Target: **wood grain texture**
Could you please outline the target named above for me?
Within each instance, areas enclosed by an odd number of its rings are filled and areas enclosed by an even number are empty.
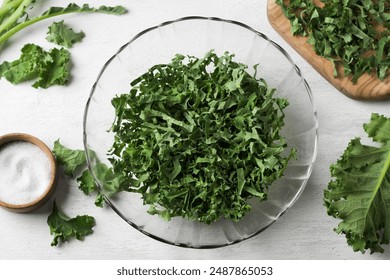
[[[333,67],[332,63],[324,58],[317,55],[310,44],[308,43],[306,37],[293,36],[290,30],[291,26],[289,20],[284,15],[280,6],[275,3],[275,0],[268,0],[267,12],[268,19],[271,25],[282,37],[288,43],[326,79],[335,87],[344,94],[354,99],[371,100],[386,99],[390,98],[390,75],[383,81],[381,81],[376,77],[365,74],[359,78],[357,83],[353,84],[350,77],[346,77],[340,74],[336,79],[333,74]],[[342,68],[337,71],[343,73]]]

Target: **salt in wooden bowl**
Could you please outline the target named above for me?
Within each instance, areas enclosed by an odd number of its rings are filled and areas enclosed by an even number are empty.
[[[41,206],[51,197],[55,190],[56,184],[56,173],[57,168],[55,159],[51,151],[44,142],[33,136],[28,134],[20,133],[12,133],[0,137],[0,150],[7,144],[14,142],[27,142],[32,144],[39,148],[47,157],[49,159],[50,167],[50,176],[49,183],[43,193],[39,197],[28,203],[22,204],[11,204],[0,200],[0,206],[8,210],[15,212],[29,212],[34,210]]]

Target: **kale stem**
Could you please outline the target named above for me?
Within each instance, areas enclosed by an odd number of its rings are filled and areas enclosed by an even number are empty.
[[[2,16],[7,13],[12,9],[13,9],[17,7],[21,4],[23,0],[15,0],[15,1],[5,4],[5,1],[0,7],[0,16]]]
[[[86,4],[79,8],[76,4],[71,4],[63,8],[59,7],[53,7],[41,15],[30,19],[27,19],[23,22],[21,22],[12,27],[7,31],[0,26],[0,46],[8,40],[11,36],[25,28],[33,24],[46,19],[54,17],[73,13],[92,12],[110,13],[113,14],[120,15],[126,12],[125,8],[121,6],[113,7],[108,7],[102,6],[99,8],[91,8]],[[30,3],[35,0],[25,0],[22,4],[26,3]],[[114,9],[119,8],[118,11]]]
[[[11,0],[4,0],[1,6],[0,7],[3,7],[7,5],[8,4],[14,2]]]
[[[56,13],[44,15],[39,16],[26,21],[19,24],[12,28],[8,31],[2,35],[0,37],[0,45],[7,41],[11,36],[23,29],[37,22],[53,17],[61,15],[63,15],[71,13],[82,12],[81,10],[79,11],[73,11],[63,12],[63,11]]]
[[[13,11],[13,9],[17,8],[23,1],[24,0],[16,0],[14,1],[4,1],[2,5],[0,7],[0,25],[3,21],[5,16],[6,15]]]
[[[10,27],[22,16],[26,9],[31,3],[34,0],[23,0],[23,1],[15,11],[7,18],[1,23],[0,28],[0,34],[6,30]],[[0,40],[0,44],[2,43]]]

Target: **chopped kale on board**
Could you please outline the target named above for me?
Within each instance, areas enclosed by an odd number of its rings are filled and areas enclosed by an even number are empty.
[[[386,0],[368,1],[370,0],[345,0],[341,1],[327,0],[318,1],[308,0],[276,0],[276,4],[280,5],[285,15],[291,21],[291,32],[297,36],[307,36],[309,42],[313,47],[317,54],[328,59],[333,63],[335,71],[335,76],[338,76],[337,67],[342,65],[345,77],[351,75],[352,81],[356,82],[362,74],[367,73],[383,80],[388,76],[390,65],[390,2]]]

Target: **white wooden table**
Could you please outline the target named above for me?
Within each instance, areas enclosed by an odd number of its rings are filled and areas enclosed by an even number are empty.
[[[384,254],[354,253],[346,243],[345,236],[337,235],[333,230],[339,221],[327,216],[323,203],[323,191],[330,179],[329,165],[337,160],[352,137],[361,136],[366,139],[361,124],[368,122],[372,111],[390,116],[390,100],[378,102],[364,102],[352,100],[341,94],[316,72],[290,47],[280,37],[271,27],[266,18],[266,0],[196,0],[87,0],[92,6],[122,4],[129,8],[129,13],[120,17],[98,14],[70,15],[62,18],[76,30],[82,29],[86,34],[84,41],[71,49],[74,66],[72,72],[72,83],[66,87],[53,87],[46,90],[37,90],[26,84],[15,86],[4,80],[0,80],[0,135],[13,132],[24,132],[37,136],[51,147],[59,137],[63,144],[72,148],[82,148],[82,120],[84,107],[92,85],[101,67],[113,53],[133,36],[147,27],[166,21],[189,15],[213,16],[240,21],[264,33],[285,48],[301,69],[312,89],[319,118],[319,150],[313,173],[302,196],[290,210],[265,232],[251,239],[232,246],[216,249],[185,249],[161,243],[142,234],[128,225],[109,208],[100,209],[94,206],[94,197],[87,197],[78,189],[75,181],[60,177],[56,198],[62,209],[70,216],[89,214],[95,217],[97,221],[94,233],[81,242],[75,240],[58,247],[50,247],[51,237],[46,221],[52,206],[50,202],[31,214],[16,214],[0,209],[0,259],[390,259],[390,245]],[[48,25],[57,18],[43,22],[16,35],[0,53],[0,61],[18,58],[21,47],[27,43],[35,43],[49,49],[54,46],[45,40]],[[68,5],[68,0],[45,1],[41,9],[46,9],[50,2],[56,5]],[[79,4],[85,3],[77,0]]]

